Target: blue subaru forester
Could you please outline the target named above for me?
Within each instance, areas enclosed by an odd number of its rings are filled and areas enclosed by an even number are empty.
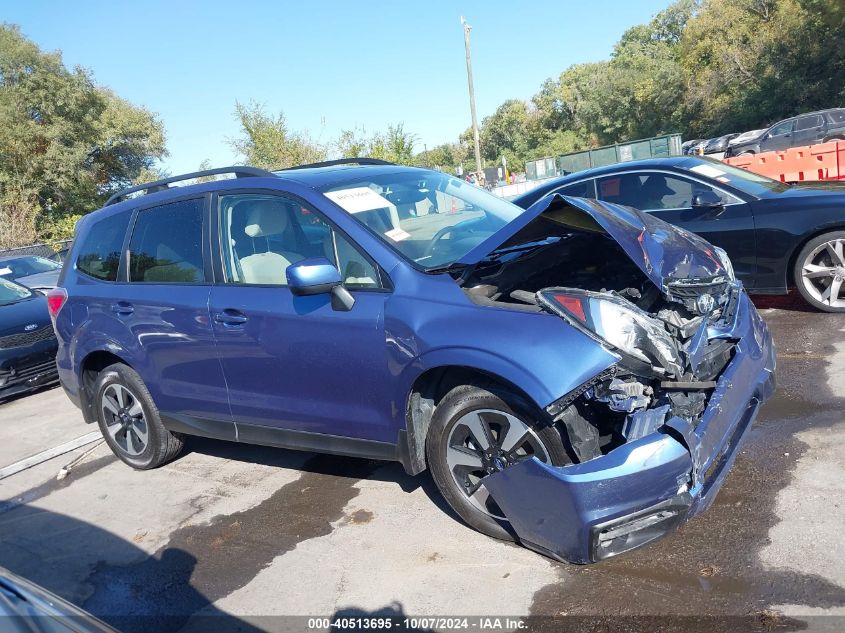
[[[768,331],[737,279],[724,252],[690,233],[635,210],[600,201],[551,195],[524,210],[472,185],[438,172],[357,159],[271,172],[240,166],[167,179],[125,190],[81,220],[58,287],[47,297],[59,340],[58,367],[64,389],[120,459],[136,469],[151,469],[177,457],[187,435],[401,462],[411,475],[429,469],[445,499],[468,524],[490,536],[518,541],[553,558],[583,563],[601,560],[658,538],[711,504],[761,404],[774,389],[774,352]],[[236,177],[196,184],[191,179],[225,173]]]

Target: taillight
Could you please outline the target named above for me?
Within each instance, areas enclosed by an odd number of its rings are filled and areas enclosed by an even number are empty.
[[[57,288],[50,289],[47,293],[47,301],[49,316],[54,320],[68,298],[67,291],[63,288]]]

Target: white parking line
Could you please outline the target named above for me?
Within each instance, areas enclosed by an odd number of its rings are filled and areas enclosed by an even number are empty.
[[[74,450],[80,447],[102,439],[102,433],[98,430],[89,433],[21,460],[10,465],[0,468],[0,480],[15,474],[29,468]]]

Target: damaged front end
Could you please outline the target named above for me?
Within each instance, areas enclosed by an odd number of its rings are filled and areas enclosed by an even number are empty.
[[[532,459],[488,476],[483,482],[524,544],[554,558],[580,563],[594,562],[649,543],[710,506],[759,407],[774,389],[774,352],[769,332],[741,287],[735,281],[726,287],[726,296],[718,298],[720,307],[707,315],[692,315],[685,307],[663,307],[654,314],[645,313],[614,294],[593,293],[569,288],[551,288],[539,292],[539,303],[619,355],[619,363],[547,407],[556,424],[562,425],[577,463],[560,468]]]
[[[653,245],[638,252],[643,256],[635,262],[652,282],[614,290],[551,286],[535,291],[533,302],[543,310],[555,314],[619,358],[615,364],[545,408],[573,458],[573,465],[556,467],[531,458],[484,478],[484,484],[523,544],[554,558],[581,563],[594,562],[652,542],[711,504],[759,407],[774,389],[774,351],[768,330],[729,267],[725,255],[707,244],[705,256],[718,263],[709,270],[701,270],[702,251],[690,243],[699,260],[695,267],[685,266],[696,258],[663,248],[661,265],[672,259],[670,275],[655,266],[655,232],[649,233]],[[627,249],[618,235],[608,231],[633,260],[635,253],[634,242],[641,246],[649,240],[629,241]],[[593,216],[604,226],[602,215]]]
[[[694,425],[699,420],[716,385],[716,380],[733,356],[737,342],[731,338],[730,325],[735,314],[741,288],[738,284],[727,285],[717,280],[722,292],[708,302],[708,309],[697,314],[685,306],[668,301],[659,301],[652,315],[617,293],[588,291],[570,288],[548,288],[537,293],[538,303],[548,311],[558,315],[620,357],[619,363],[576,395],[571,394],[548,406],[546,411],[565,427],[572,451],[580,462],[598,457],[619,445],[645,436],[658,430],[671,418],[676,417]]]

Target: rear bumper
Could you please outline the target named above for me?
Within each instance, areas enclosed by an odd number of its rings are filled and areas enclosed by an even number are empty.
[[[775,391],[775,353],[768,330],[744,294],[738,316],[729,334],[739,339],[733,360],[724,371],[699,423],[694,427],[677,417],[667,422],[670,428],[621,446],[599,458],[571,466],[553,467],[533,458],[484,478],[485,484],[523,544],[554,558],[577,563],[593,562],[633,549],[663,536],[693,516],[707,509],[712,503],[746,437],[761,403]]]

